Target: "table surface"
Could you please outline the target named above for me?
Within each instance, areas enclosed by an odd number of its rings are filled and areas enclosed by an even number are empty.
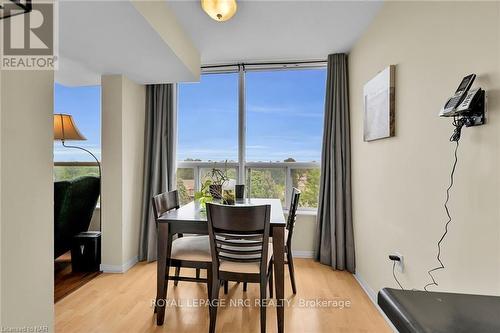
[[[454,293],[401,290],[385,288],[379,292],[378,303],[391,321],[400,332],[413,332],[470,333],[500,332],[500,297],[494,296],[463,294]]]
[[[158,218],[158,223],[169,223],[177,221],[198,223],[207,221],[206,211],[202,211],[199,201],[195,200],[177,209],[172,210],[165,213]],[[286,227],[286,221],[284,217],[282,206],[280,199],[249,198],[251,199],[244,199],[235,201],[235,206],[271,205],[271,211],[270,222],[273,227],[281,226]]]

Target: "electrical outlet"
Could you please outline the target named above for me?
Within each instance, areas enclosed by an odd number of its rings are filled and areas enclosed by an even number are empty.
[[[399,258],[399,261],[396,261],[396,267],[399,272],[403,273],[404,271],[404,257],[400,253],[396,252],[389,254],[395,256]]]

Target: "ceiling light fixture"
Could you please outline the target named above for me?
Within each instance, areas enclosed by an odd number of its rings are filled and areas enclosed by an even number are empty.
[[[237,9],[237,5],[236,0],[201,0],[201,5],[204,11],[213,19],[220,22],[226,21],[230,19],[235,13]]]

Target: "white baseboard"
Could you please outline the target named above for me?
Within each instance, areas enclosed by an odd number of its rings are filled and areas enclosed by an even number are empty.
[[[124,273],[126,272],[138,262],[138,256],[135,256],[126,262],[121,265],[113,265],[101,264],[100,267],[101,271],[105,273]]]
[[[292,251],[293,257],[296,258],[313,258],[314,256],[314,251]]]
[[[354,274],[353,275],[359,284],[368,296],[369,298],[382,316],[394,332],[397,333],[399,332],[389,319],[384,312],[379,306],[377,302],[377,295],[375,292],[369,285],[358,273]]]

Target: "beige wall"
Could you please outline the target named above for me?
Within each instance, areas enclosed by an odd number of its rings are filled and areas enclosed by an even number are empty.
[[[1,274],[1,294],[0,302],[2,327],[16,327],[46,325],[53,331],[53,178],[52,174],[53,156],[53,92],[54,80],[52,71],[28,71],[3,71],[0,76],[0,145],[0,193],[1,201],[0,214],[1,256],[0,260]]]
[[[185,33],[178,21],[174,13],[168,6],[165,1],[155,1],[133,0],[132,3],[136,9],[146,20],[177,56],[191,72],[198,81],[201,70],[201,59],[199,51],[196,48],[189,35]]]
[[[122,251],[123,246],[122,237],[122,196],[123,187],[122,180],[123,176],[122,167],[122,88],[122,76],[116,75],[111,76],[103,76],[101,79],[101,101],[102,105],[101,112],[102,117],[101,134],[102,178],[101,208],[102,212],[102,265],[110,265],[121,266],[123,262]]]
[[[440,286],[432,289],[473,293],[500,294],[500,162],[499,158],[500,138],[500,4],[496,2],[481,3],[459,2],[388,2],[349,55],[352,151],[353,207],[356,249],[357,272],[375,292],[386,286],[395,287],[387,254],[397,251],[405,256],[406,271],[399,275],[405,288],[422,288],[429,280],[426,271],[436,265],[436,244],[443,231],[446,220],[443,204],[453,158],[453,144],[448,141],[452,131],[451,120],[439,118],[438,113],[447,97],[453,93],[462,77],[470,73],[478,74],[475,85],[488,90],[488,125],[463,130],[454,188],[451,195],[450,206],[454,219],[442,248],[442,257],[447,269],[435,274]],[[396,137],[369,143],[363,142],[363,85],[379,71],[392,64],[396,65]]]
[[[102,190],[102,216],[103,220],[102,261],[104,271],[117,272],[125,271],[137,261],[142,192],[145,104],[145,87],[131,81],[122,75],[107,75],[102,77],[101,83],[102,93],[102,175],[103,179]]]
[[[298,212],[296,223],[294,229],[292,247],[293,254],[297,257],[312,257],[314,249],[314,239],[316,224],[316,214],[309,213],[305,213]]]
[[[138,256],[140,224],[142,198],[144,147],[145,117],[145,86],[137,84],[125,78],[123,79],[123,89],[124,93],[123,100],[123,142],[123,204],[124,208],[123,223],[123,232],[124,260],[126,261]]]

